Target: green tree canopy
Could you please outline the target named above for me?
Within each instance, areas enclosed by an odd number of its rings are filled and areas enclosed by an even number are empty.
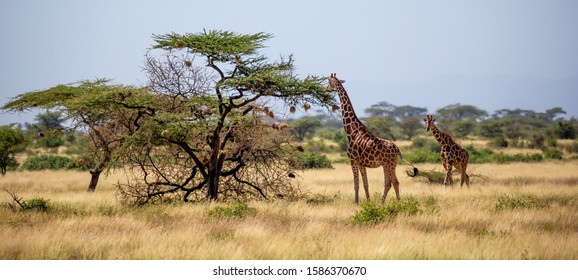
[[[22,132],[18,129],[13,128],[9,126],[0,126],[0,172],[3,176],[7,171],[7,167],[14,167],[19,165],[14,157],[15,153],[19,152],[22,148],[21,144],[25,143],[24,142],[24,138]]]
[[[1,108],[10,111],[21,111],[35,108],[54,109],[59,111],[42,114],[37,118],[40,122],[35,126],[39,129],[57,129],[62,127],[62,120],[66,118],[71,121],[73,126],[82,131],[87,131],[89,136],[89,148],[83,158],[84,163],[90,167],[91,180],[88,186],[88,191],[94,191],[103,170],[111,165],[124,141],[125,137],[138,129],[138,120],[152,113],[148,102],[154,102],[146,97],[149,93],[146,89],[129,86],[109,84],[109,80],[103,79],[98,79],[94,81],[84,81],[63,85],[58,85],[48,89],[20,94]]]
[[[291,131],[295,138],[299,141],[303,141],[307,135],[311,134],[318,128],[322,126],[321,121],[317,118],[309,116],[305,116],[293,121],[290,123]]]
[[[486,111],[472,105],[464,105],[459,103],[455,103],[438,109],[437,108],[436,113],[440,121],[449,122],[469,119],[475,121],[479,121],[483,119],[488,115]]]

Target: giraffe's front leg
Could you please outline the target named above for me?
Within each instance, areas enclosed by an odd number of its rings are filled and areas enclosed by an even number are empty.
[[[354,188],[355,196],[354,203],[357,205],[359,201],[359,167],[353,162],[351,162],[351,166],[354,178]]]
[[[448,164],[447,167],[446,175],[444,181],[444,185],[451,185],[452,183],[452,170],[453,166],[450,164]]]
[[[369,189],[368,184],[368,180],[367,176],[366,169],[364,166],[360,166],[359,169],[361,173],[363,185],[366,197],[366,200],[370,200]]]

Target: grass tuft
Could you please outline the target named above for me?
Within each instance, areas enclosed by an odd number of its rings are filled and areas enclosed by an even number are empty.
[[[524,195],[518,198],[507,196],[509,195],[504,195],[500,197],[499,196],[498,201],[495,205],[495,210],[498,211],[508,210],[525,209],[541,209],[549,207],[549,204],[545,202],[540,200],[537,196],[533,195]]]
[[[230,219],[240,219],[244,218],[248,215],[253,215],[256,213],[256,209],[250,207],[245,203],[237,203],[230,206],[222,207],[223,206],[218,206],[208,211],[208,216],[211,218],[221,219],[225,218]]]

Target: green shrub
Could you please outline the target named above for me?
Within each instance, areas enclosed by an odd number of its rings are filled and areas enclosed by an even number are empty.
[[[49,200],[40,197],[36,197],[29,200],[24,201],[22,209],[24,211],[34,211],[45,212],[49,210],[50,209]]]
[[[509,155],[502,153],[498,153],[493,155],[493,160],[497,163],[523,162],[538,162],[543,160],[543,156],[539,153],[529,154],[519,154]]]
[[[392,218],[397,216],[400,214],[415,215],[421,212],[419,208],[419,202],[414,198],[410,197],[408,198],[404,198],[399,201],[392,201],[384,205],[379,206],[369,200],[361,204],[361,210],[357,211],[355,215],[352,218],[352,224],[356,225],[363,224],[376,224],[383,221],[387,217]]]
[[[465,147],[465,150],[468,152],[469,156],[469,163],[486,163],[493,162],[494,160],[493,156],[495,153],[491,150],[486,148],[478,150],[474,146],[470,144]]]
[[[412,197],[407,197],[409,198],[404,198],[399,201],[395,201],[388,203],[384,206],[385,214],[390,217],[396,216],[399,214],[415,215],[420,212],[419,207],[419,203],[416,199]]]
[[[505,195],[498,199],[498,201],[495,206],[496,211],[510,210],[521,209],[540,209],[549,207],[548,203],[542,201],[537,197],[533,195],[525,195],[519,198],[515,198]]]
[[[311,139],[312,140],[308,140],[304,148],[305,148],[306,151],[316,153],[327,153],[331,152],[335,149],[334,148],[325,144],[325,143],[326,142],[313,140]]]
[[[333,168],[331,162],[325,155],[318,153],[305,152],[300,154],[299,155],[298,160],[298,164],[300,168],[305,169],[316,169],[329,168]]]
[[[368,201],[361,204],[361,210],[357,211],[357,213],[353,216],[352,221],[353,225],[362,224],[376,224],[382,221],[386,216],[384,208],[379,206],[374,203]]]
[[[37,170],[44,170],[48,169],[52,170],[65,169],[71,169],[78,168],[75,163],[72,159],[67,157],[54,155],[48,155],[45,154],[41,155],[35,155],[30,157],[23,163],[22,168],[32,171]]]
[[[54,133],[47,133],[49,134],[37,140],[37,145],[40,147],[50,148],[54,148],[62,146],[64,144],[64,140],[63,137]]]
[[[546,159],[554,159],[559,160],[563,159],[563,157],[562,152],[555,148],[551,147],[550,148],[546,148],[543,152]]]
[[[256,211],[256,209],[248,207],[247,203],[239,203],[226,207],[218,206],[212,209],[208,212],[208,216],[212,218],[222,219],[223,218],[235,218],[239,219],[244,218],[249,214],[254,214]]]
[[[40,197],[35,197],[29,200],[24,200],[20,198],[15,194],[7,190],[6,191],[12,196],[14,203],[6,203],[5,205],[11,209],[15,211],[32,211],[47,212],[51,207],[48,200]]]
[[[425,138],[418,137],[413,140],[411,146],[409,147],[413,150],[422,150],[439,153],[441,150],[441,146],[437,141]]]
[[[509,145],[508,141],[503,137],[500,137],[492,139],[490,143],[488,144],[492,147],[499,148],[507,148]]]

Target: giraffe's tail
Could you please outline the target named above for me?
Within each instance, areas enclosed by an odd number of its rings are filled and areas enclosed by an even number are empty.
[[[411,172],[406,171],[406,174],[410,177],[414,177],[418,175],[419,171],[417,167],[416,167],[412,164],[403,158],[403,157],[400,151],[400,158],[407,164],[413,167],[413,174],[409,173]]]

